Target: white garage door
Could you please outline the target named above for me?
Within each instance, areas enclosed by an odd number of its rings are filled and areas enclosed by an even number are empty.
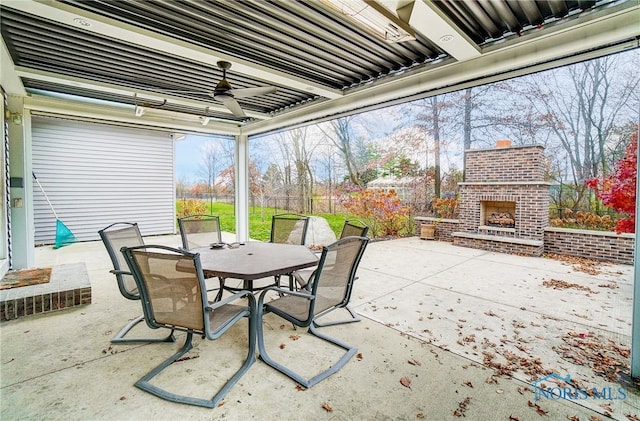
[[[165,132],[46,117],[33,117],[32,122],[32,160],[33,170],[50,200],[59,218],[80,241],[99,239],[97,231],[114,222],[138,222],[143,235],[175,233],[174,154],[173,141],[170,134]],[[56,218],[34,180],[35,244],[51,244],[55,241]]]

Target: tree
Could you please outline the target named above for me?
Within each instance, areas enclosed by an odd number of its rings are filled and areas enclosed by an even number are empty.
[[[360,179],[360,173],[355,152],[357,140],[352,125],[354,116],[337,118],[329,122],[332,133],[329,133],[322,125],[318,125],[325,135],[336,147],[341,154],[348,174],[349,180],[355,185],[360,186],[364,185]]]
[[[616,163],[613,174],[600,178],[593,178],[587,181],[587,185],[596,192],[597,197],[606,205],[619,212],[629,215],[627,218],[620,219],[616,226],[616,233],[627,232],[635,232],[635,224],[637,181],[638,136],[638,126],[630,136],[625,156]]]
[[[308,211],[307,206],[311,201],[314,182],[314,175],[311,166],[311,158],[318,142],[314,143],[310,131],[311,127],[304,127],[290,130],[276,135],[282,161],[282,179],[284,180],[285,192],[288,199],[294,191],[297,193],[298,203],[296,210],[300,212],[304,212]],[[287,209],[290,205],[287,203]]]

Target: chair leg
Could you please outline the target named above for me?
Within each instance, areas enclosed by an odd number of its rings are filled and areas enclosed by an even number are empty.
[[[261,321],[262,312],[260,311],[257,326],[257,331],[259,355],[260,359],[270,366],[274,368],[292,379],[305,388],[309,388],[313,386],[341,369],[357,351],[357,348],[336,339],[320,333],[313,325],[309,326],[309,333],[323,340],[346,350],[342,357],[332,366],[309,379],[306,378],[283,365],[273,360],[268,354],[265,347],[263,327]]]
[[[125,326],[111,339],[111,343],[148,343],[171,342],[175,342],[175,338],[173,329],[170,333],[166,338],[125,338],[125,335],[136,325],[144,320],[144,315],[141,315],[130,321],[126,326]]]
[[[175,394],[167,391],[151,384],[150,381],[161,372],[192,349],[192,342],[193,332],[188,332],[183,347],[176,353],[148,373],[135,383],[135,386],[147,392],[166,400],[174,402],[210,408],[216,408],[228,392],[238,381],[256,360],[255,353],[256,342],[255,325],[255,315],[249,317],[249,348],[247,356],[244,363],[236,372],[210,400]]]
[[[348,311],[351,317],[349,318],[338,320],[322,323],[316,320],[331,312],[329,311],[320,315],[315,318],[313,324],[317,327],[323,327],[357,322],[361,321],[360,316],[352,309],[348,305],[343,308]],[[333,308],[332,311],[339,308]]]

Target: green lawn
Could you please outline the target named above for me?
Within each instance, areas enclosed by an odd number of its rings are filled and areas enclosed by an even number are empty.
[[[276,214],[287,213],[284,210],[271,208],[250,207],[249,212],[249,234],[251,238],[264,241],[268,241],[270,237],[271,223],[271,216]],[[210,214],[219,216],[222,231],[235,233],[235,222],[234,207],[232,204],[220,203],[213,203],[210,207],[208,202]],[[313,214],[313,216],[319,216],[325,218],[338,238],[345,220],[347,215],[326,214]]]

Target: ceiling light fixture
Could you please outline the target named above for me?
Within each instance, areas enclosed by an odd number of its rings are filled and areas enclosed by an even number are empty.
[[[378,2],[374,0],[323,0],[323,2],[352,20],[352,21],[382,40],[391,43],[395,43],[415,40],[415,33],[409,25]]]
[[[144,107],[138,106],[136,104],[135,109],[135,115],[138,117],[140,117],[144,115],[145,111],[146,111]]]

